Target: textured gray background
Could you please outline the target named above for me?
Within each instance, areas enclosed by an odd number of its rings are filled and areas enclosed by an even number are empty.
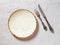
[[[36,0],[0,0],[0,45],[60,45],[60,0],[38,0],[40,1]],[[23,8],[28,9],[32,11],[34,11],[34,9],[38,9],[37,6],[38,2],[40,4],[46,15],[50,23],[54,29],[55,33],[53,35],[49,30],[48,28],[48,31],[44,31],[41,23],[39,19],[37,17],[39,24],[39,31],[36,36],[32,39],[27,41],[22,41],[15,38],[10,32],[7,25],[8,19],[11,13],[18,9],[22,9]],[[46,25],[46,23],[42,16],[41,16],[43,20],[45,23]]]

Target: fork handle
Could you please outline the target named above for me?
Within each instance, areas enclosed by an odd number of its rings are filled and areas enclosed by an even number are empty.
[[[39,14],[38,16],[43,26],[44,30],[48,31],[47,30],[47,28],[43,22]]]

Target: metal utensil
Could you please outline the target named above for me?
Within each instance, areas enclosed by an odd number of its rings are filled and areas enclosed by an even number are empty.
[[[42,24],[45,31],[47,31],[47,28],[43,22],[37,9],[34,10],[34,11],[37,16],[40,20]]]
[[[39,10],[46,21],[51,32],[54,33],[54,31],[50,24],[49,23],[46,17],[46,16],[43,11],[40,5],[38,3],[38,6]]]

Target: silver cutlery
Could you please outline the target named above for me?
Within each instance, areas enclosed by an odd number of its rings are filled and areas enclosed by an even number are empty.
[[[49,23],[46,17],[46,16],[43,11],[40,5],[38,3],[38,7],[40,12],[46,21],[49,28],[52,33],[54,33],[54,31],[52,27]]]
[[[40,16],[40,14],[36,8],[34,11],[37,16],[40,20],[43,26],[44,30],[48,31],[47,30],[47,27],[46,26],[43,22]]]

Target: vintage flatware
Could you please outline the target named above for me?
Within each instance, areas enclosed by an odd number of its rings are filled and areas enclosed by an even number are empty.
[[[54,33],[54,31],[52,27],[49,23],[46,17],[46,16],[43,11],[40,5],[38,3],[38,7],[40,12],[46,21],[51,32]]]
[[[43,26],[44,30],[48,31],[47,30],[47,27],[46,26],[42,20],[39,13],[37,9],[34,10],[34,11],[37,16],[40,20]]]

